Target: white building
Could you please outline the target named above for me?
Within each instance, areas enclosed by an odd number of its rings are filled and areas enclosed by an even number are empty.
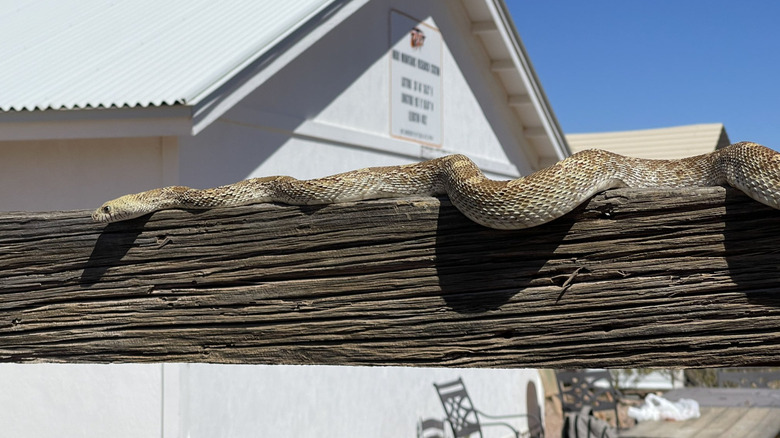
[[[92,209],[106,200],[124,194],[172,184],[208,187],[275,173],[307,178],[368,166],[402,164],[451,153],[468,154],[490,177],[508,179],[540,169],[568,155],[568,148],[502,0],[425,1],[401,0],[172,1],[130,0],[11,0],[0,5],[0,210]],[[129,365],[2,365],[0,371],[0,430],[10,436],[217,437],[280,436],[414,436],[417,419],[444,416],[432,384],[463,376],[477,407],[492,413],[526,412],[526,384],[541,384],[534,370],[482,370],[204,365],[200,364]]]

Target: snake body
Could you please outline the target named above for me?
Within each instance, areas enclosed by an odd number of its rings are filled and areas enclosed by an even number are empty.
[[[365,168],[317,179],[300,180],[287,176],[278,176],[250,179],[219,187],[206,189],[172,186],[124,196],[105,203],[91,215],[98,222],[114,222],[138,217],[163,209],[207,209],[256,203],[277,202],[294,205],[319,205],[371,199],[401,197],[415,195],[447,195],[455,206],[467,217],[484,226],[497,229],[520,229],[540,225],[564,215],[597,193],[611,188],[626,187],[644,188],[648,187],[671,188],[708,186],[728,184],[741,190],[755,200],[775,208],[780,208],[780,154],[766,147],[750,142],[741,142],[707,154],[677,160],[652,160],[633,158],[595,149],[577,153],[549,167],[511,181],[496,181],[487,178],[471,160],[462,155],[452,155],[407,165]]]

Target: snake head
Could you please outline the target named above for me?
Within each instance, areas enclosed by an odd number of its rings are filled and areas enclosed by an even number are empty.
[[[142,216],[149,212],[136,209],[137,203],[135,199],[136,195],[126,195],[119,198],[106,202],[93,212],[91,216],[95,222],[109,223],[126,220]]]

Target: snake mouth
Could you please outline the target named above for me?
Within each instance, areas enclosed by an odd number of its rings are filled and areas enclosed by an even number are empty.
[[[94,222],[105,223],[111,223],[133,219],[149,214],[149,212],[140,212],[135,210],[124,208],[125,206],[114,203],[107,203],[94,211],[91,215],[91,217]]]
[[[124,215],[117,211],[108,204],[104,204],[93,212],[91,216],[94,222],[109,223],[114,222],[126,219],[129,219],[128,215]]]
[[[102,208],[97,210],[92,213],[91,217],[94,222],[107,223],[111,222],[112,220],[110,215],[103,213]]]

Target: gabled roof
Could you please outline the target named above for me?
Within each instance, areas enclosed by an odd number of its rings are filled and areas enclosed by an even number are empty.
[[[0,5],[0,140],[197,134],[370,0],[111,0],[8,0]],[[447,0],[447,6],[465,8],[473,36],[481,41],[494,76],[506,92],[506,101],[531,149],[527,155],[531,167],[540,167],[569,155],[568,146],[502,0]]]
[[[268,50],[330,4],[333,0],[252,0],[224,2],[208,0],[56,0],[26,0],[5,3],[0,15],[0,67],[1,111],[24,110],[125,107],[140,107],[197,103],[201,98]]]
[[[730,142],[723,124],[719,123],[711,123],[652,129],[595,133],[570,134],[566,135],[567,141],[573,152],[596,148],[606,150],[620,154],[639,158],[658,159],[677,159],[711,152],[719,148],[727,146]]]

